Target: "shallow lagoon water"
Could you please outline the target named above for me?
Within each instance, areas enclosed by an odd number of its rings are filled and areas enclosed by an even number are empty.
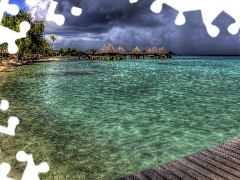
[[[114,179],[173,160],[218,144],[225,141],[239,137],[240,87],[240,58],[236,57],[177,57],[176,59],[158,60],[93,61],[85,61],[73,60],[44,63],[28,66],[9,68],[4,73],[0,72],[0,99],[7,99],[10,103],[9,111],[0,113],[0,124],[6,124],[8,117],[14,115],[19,117],[20,123],[16,131],[16,136],[12,137],[1,135],[0,146],[4,160],[11,163],[13,169],[12,176],[16,176],[24,170],[24,164],[17,162],[14,157],[17,151],[22,150],[33,154],[36,164],[46,160],[50,166],[50,171],[39,176],[43,179]]]

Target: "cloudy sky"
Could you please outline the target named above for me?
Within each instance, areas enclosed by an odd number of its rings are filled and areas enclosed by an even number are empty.
[[[220,33],[217,37],[213,38],[208,34],[202,20],[201,11],[193,11],[184,13],[187,22],[181,26],[177,26],[174,22],[178,12],[169,6],[164,5],[161,13],[155,14],[150,9],[153,0],[140,0],[136,3],[132,4],[127,0],[55,0],[58,4],[55,12],[64,15],[66,19],[63,26],[58,26],[53,22],[46,21],[45,36],[53,34],[59,39],[54,44],[54,49],[65,48],[76,48],[84,50],[93,48],[98,49],[104,44],[112,43],[116,47],[120,45],[127,50],[132,50],[136,45],[142,50],[146,50],[154,46],[163,47],[176,53],[186,55],[240,55],[240,33],[233,36],[227,30],[228,26],[235,21],[232,17],[223,12],[212,22],[220,28]],[[37,20],[45,20],[46,15],[50,0],[37,0],[40,2],[32,7],[27,8]],[[77,17],[71,14],[71,9],[74,6],[82,8],[82,15]],[[24,0],[10,0],[10,2],[19,4],[19,6],[24,7]]]

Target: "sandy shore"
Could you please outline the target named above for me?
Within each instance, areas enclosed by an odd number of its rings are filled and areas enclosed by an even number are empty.
[[[61,58],[57,57],[54,57],[46,59],[51,61],[52,60],[58,61],[56,60],[61,60]]]
[[[6,67],[7,66],[0,66],[0,71],[3,71]]]

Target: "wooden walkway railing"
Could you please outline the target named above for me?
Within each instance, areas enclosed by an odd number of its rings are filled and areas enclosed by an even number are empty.
[[[207,180],[240,180],[240,138],[232,140],[191,155],[185,157],[162,165],[151,168],[152,169],[142,171],[119,179],[124,180],[177,180],[181,179],[192,180],[196,179]]]

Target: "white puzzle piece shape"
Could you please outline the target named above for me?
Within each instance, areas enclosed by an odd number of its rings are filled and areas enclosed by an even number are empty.
[[[9,106],[9,102],[6,100],[2,100],[0,104],[0,110],[4,111],[8,110]]]
[[[28,6],[32,7],[36,5],[38,2],[38,0],[25,0],[25,2]]]
[[[51,0],[50,5],[46,16],[46,20],[49,21],[54,21],[58,26],[62,26],[63,25],[65,21],[65,17],[63,15],[59,14],[55,14],[55,10],[57,6],[58,2],[52,1]]]
[[[21,162],[27,162],[27,165],[25,169],[22,177],[21,180],[40,180],[38,174],[41,173],[45,173],[49,171],[49,165],[45,162],[40,163],[39,165],[35,165],[33,158],[34,157],[30,154],[28,154],[23,151],[19,151],[16,155],[17,160]]]
[[[16,127],[19,123],[19,119],[16,117],[13,116],[9,118],[8,121],[8,126],[6,127],[0,126],[0,133],[6,134],[12,136],[16,135],[15,134],[15,131]]]
[[[10,29],[0,25],[0,44],[4,43],[8,43],[8,51],[10,54],[14,54],[17,53],[18,49],[18,47],[15,42],[18,39],[26,37],[26,33],[30,30],[30,25],[29,23],[25,21],[20,24],[20,32],[16,32]],[[19,12],[19,8],[17,5],[13,4],[9,4],[9,0],[1,0],[0,3],[0,22],[1,22],[5,11],[14,16],[18,14]]]
[[[11,168],[10,164],[6,163],[1,163],[0,166],[0,180],[14,180],[14,179],[7,177],[8,173],[10,172]]]
[[[17,15],[19,12],[19,7],[17,5],[13,4],[9,4],[9,0],[1,0],[0,3],[0,22],[1,22],[5,11],[6,12],[7,12],[11,14],[12,15]]]
[[[138,2],[138,0],[130,0],[128,1],[132,4]]]
[[[217,37],[220,31],[218,27],[212,24],[212,23],[220,13],[224,11],[225,12],[229,15],[234,18],[236,22],[230,25],[228,28],[229,33],[233,35],[237,34],[240,28],[240,12],[238,9],[240,6],[240,0],[213,0],[209,1],[191,0],[155,0],[152,4],[150,8],[154,13],[160,13],[162,9],[163,4],[165,4],[175,9],[179,12],[176,18],[175,23],[178,25],[183,25],[186,21],[185,17],[182,13],[190,11],[202,10],[201,11],[203,22],[209,35],[212,37]]]
[[[0,25],[0,44],[4,43],[8,43],[8,51],[10,54],[14,54],[17,53],[18,49],[18,46],[17,46],[15,41],[18,39],[25,38],[27,35],[27,33],[30,29],[30,24],[26,21],[22,22],[21,21],[20,28],[20,32],[16,32],[10,29]]]
[[[47,21],[51,21],[55,22],[58,26],[62,26],[65,22],[65,18],[64,15],[60,14],[55,14],[55,11],[57,7],[58,4],[59,3],[52,0],[50,3],[50,5],[47,13],[46,18]],[[80,16],[82,13],[82,9],[74,6],[71,9],[71,14],[75,16]]]
[[[82,13],[82,9],[77,7],[75,7],[73,6],[71,10],[71,14],[75,16],[80,16]]]

